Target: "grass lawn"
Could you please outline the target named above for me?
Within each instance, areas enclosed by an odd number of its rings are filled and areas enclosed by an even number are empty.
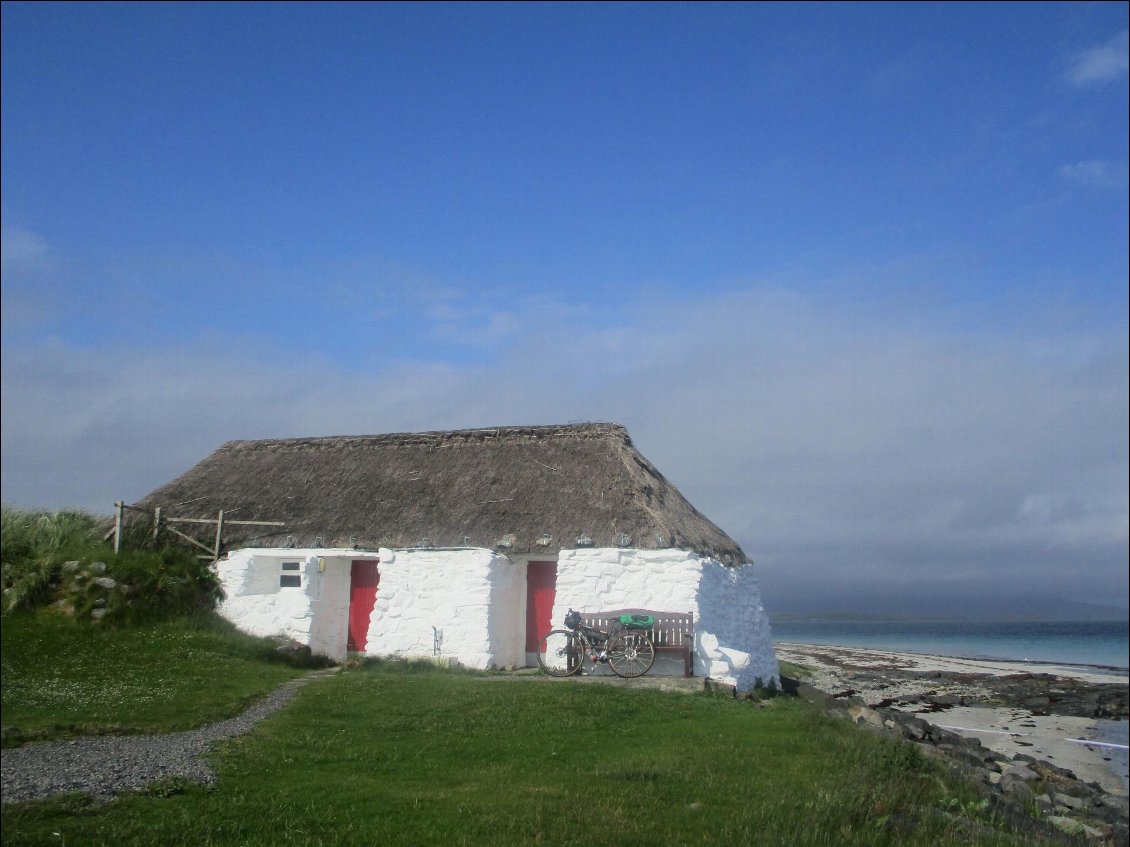
[[[76,733],[173,731],[198,726],[238,714],[248,704],[304,670],[271,660],[272,643],[244,636],[214,616],[204,615],[118,629],[78,625],[62,615],[43,610],[4,615],[2,630],[2,718],[5,745],[30,738],[54,738]]]
[[[4,844],[179,844],[616,845],[742,845],[1031,844],[988,829],[972,790],[949,779],[944,768],[905,745],[870,736],[799,701],[779,697],[763,707],[722,698],[556,681],[518,680],[384,662],[310,684],[286,707],[246,736],[223,743],[212,756],[221,779],[214,789],[166,785],[148,794],[127,795],[100,807],[76,797],[3,807]]]

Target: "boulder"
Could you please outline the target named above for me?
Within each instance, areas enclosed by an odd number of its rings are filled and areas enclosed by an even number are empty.
[[[865,724],[880,729],[884,729],[884,719],[879,713],[865,706],[855,705],[848,708],[848,715],[855,724]]]
[[[1002,770],[1002,777],[1010,777],[1019,779],[1025,782],[1038,779],[1039,775],[1023,761],[1012,765]]]
[[[283,636],[276,636],[272,638],[278,645],[276,649],[277,652],[289,658],[296,660],[308,660],[311,656],[311,651],[309,647],[293,639]]]
[[[1069,794],[1057,792],[1054,799],[1055,805],[1064,809],[1075,811],[1081,811],[1087,809],[1089,804],[1085,799],[1073,796]]]
[[[1071,835],[1081,835],[1091,838],[1097,839],[1103,837],[1103,833],[1098,829],[1091,827],[1071,818],[1063,816],[1049,816],[1048,821],[1058,829]]]
[[[1006,772],[1001,778],[999,785],[1005,795],[1024,806],[1028,806],[1035,802],[1035,794],[1024,780]]]

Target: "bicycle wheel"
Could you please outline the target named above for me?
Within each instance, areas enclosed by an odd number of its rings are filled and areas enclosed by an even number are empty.
[[[565,630],[553,630],[540,639],[537,659],[540,668],[551,676],[564,677],[574,674],[581,670],[584,658],[584,646],[575,634]]]
[[[643,675],[653,666],[655,658],[654,646],[646,632],[620,631],[610,638],[608,646],[608,663],[614,673],[621,677],[632,678]]]

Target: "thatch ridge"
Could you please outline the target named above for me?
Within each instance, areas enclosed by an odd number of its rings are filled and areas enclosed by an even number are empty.
[[[481,546],[518,554],[551,553],[589,543],[594,547],[681,548],[712,555],[729,565],[749,561],[737,543],[693,507],[633,445],[623,425],[600,422],[543,426],[516,426],[412,433],[229,441],[181,476],[147,496],[136,505],[183,517],[214,517],[219,509],[235,520],[284,520],[287,527],[278,533],[263,527],[229,526],[224,533],[224,548],[258,545],[349,547]]]

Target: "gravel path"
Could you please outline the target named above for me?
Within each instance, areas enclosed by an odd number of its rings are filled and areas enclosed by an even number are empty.
[[[258,722],[277,711],[291,699],[300,687],[311,681],[335,673],[338,668],[313,672],[285,683],[262,700],[236,717],[194,730],[160,735],[134,736],[90,736],[67,741],[35,743],[0,751],[0,794],[4,803],[34,800],[65,792],[83,792],[105,800],[119,792],[142,789],[156,780],[179,777],[203,784],[213,784],[216,775],[200,758],[214,742],[246,733]]]

